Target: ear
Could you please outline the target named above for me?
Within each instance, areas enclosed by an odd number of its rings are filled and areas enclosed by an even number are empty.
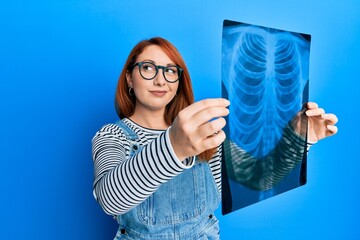
[[[132,78],[131,73],[133,72],[127,71],[126,74],[126,79],[128,87],[132,88]]]

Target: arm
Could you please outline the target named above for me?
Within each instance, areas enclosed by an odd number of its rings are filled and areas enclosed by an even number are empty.
[[[222,186],[221,181],[222,181],[221,170],[222,152],[222,145],[221,145],[217,147],[215,152],[211,159],[208,162],[213,176],[218,189],[220,194],[221,194],[222,190]]]
[[[261,191],[269,189],[278,183],[294,169],[302,160],[307,148],[314,143],[326,137],[336,134],[337,130],[336,123],[338,118],[333,114],[325,114],[324,109],[318,108],[318,104],[309,102],[306,106],[308,108],[301,110],[284,130],[282,138],[277,146],[265,157],[261,159],[257,159],[246,152],[234,143],[227,140],[224,143],[224,151],[227,171],[230,178],[252,189]],[[307,133],[309,144],[308,142],[306,147],[305,137]]]
[[[107,214],[117,215],[125,213],[139,204],[159,188],[159,186],[173,177],[179,174],[186,169],[192,167],[193,161],[190,161],[188,167],[178,160],[171,146],[168,134],[169,129],[144,147],[140,152],[131,158],[127,159],[126,148],[129,144],[125,137],[117,126],[110,124],[103,127],[95,136],[92,141],[92,149],[95,175],[94,184],[94,196]]]
[[[106,213],[116,215],[123,214],[139,204],[159,188],[161,184],[176,176],[194,164],[193,156],[197,155],[205,150],[219,146],[225,137],[225,135],[221,129],[225,124],[225,120],[220,117],[228,114],[227,106],[229,105],[229,101],[222,99],[207,99],[190,105],[180,112],[171,127],[164,133],[144,147],[140,152],[130,159],[126,159],[126,151],[124,147],[127,142],[124,136],[117,137],[118,134],[109,124],[97,133],[92,142],[95,173],[94,188],[94,195]],[[209,121],[217,117],[219,119],[209,122]]]
[[[294,132],[289,125],[284,130],[283,136],[278,145],[266,156],[260,159],[254,157],[242,149],[234,143],[228,140],[224,141],[224,151],[226,164],[226,168],[229,178],[240,183],[245,186],[258,191],[268,190],[278,183],[294,169],[302,160],[306,149],[305,144],[305,140]]]

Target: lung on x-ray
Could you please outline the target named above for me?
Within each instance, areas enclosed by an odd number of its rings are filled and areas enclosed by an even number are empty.
[[[223,24],[222,49],[222,96],[230,100],[231,104],[229,107],[230,113],[227,117],[227,123],[225,130],[227,137],[222,146],[222,213],[226,214],[306,184],[307,128],[307,120],[305,112],[308,99],[309,71],[310,35],[243,23],[225,20]]]

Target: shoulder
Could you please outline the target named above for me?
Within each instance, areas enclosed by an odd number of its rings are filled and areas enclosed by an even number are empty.
[[[109,138],[119,138],[121,139],[126,138],[125,135],[124,130],[114,123],[109,123],[104,125],[98,130],[93,138],[93,140],[99,138],[104,138],[102,137]]]

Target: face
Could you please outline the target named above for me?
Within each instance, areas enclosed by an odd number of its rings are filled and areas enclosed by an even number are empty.
[[[163,75],[163,69],[159,68],[158,73],[155,78],[151,80],[147,80],[143,78],[140,74],[138,65],[132,71],[127,73],[126,77],[128,86],[133,88],[136,98],[135,112],[138,113],[142,111],[164,111],[167,104],[173,99],[176,94],[179,85],[179,81],[174,83],[170,83],[166,81]],[[137,57],[136,62],[148,61],[152,62],[157,65],[166,66],[175,65],[174,63],[165,53],[159,46],[155,45],[150,45],[145,48],[141,54]]]

